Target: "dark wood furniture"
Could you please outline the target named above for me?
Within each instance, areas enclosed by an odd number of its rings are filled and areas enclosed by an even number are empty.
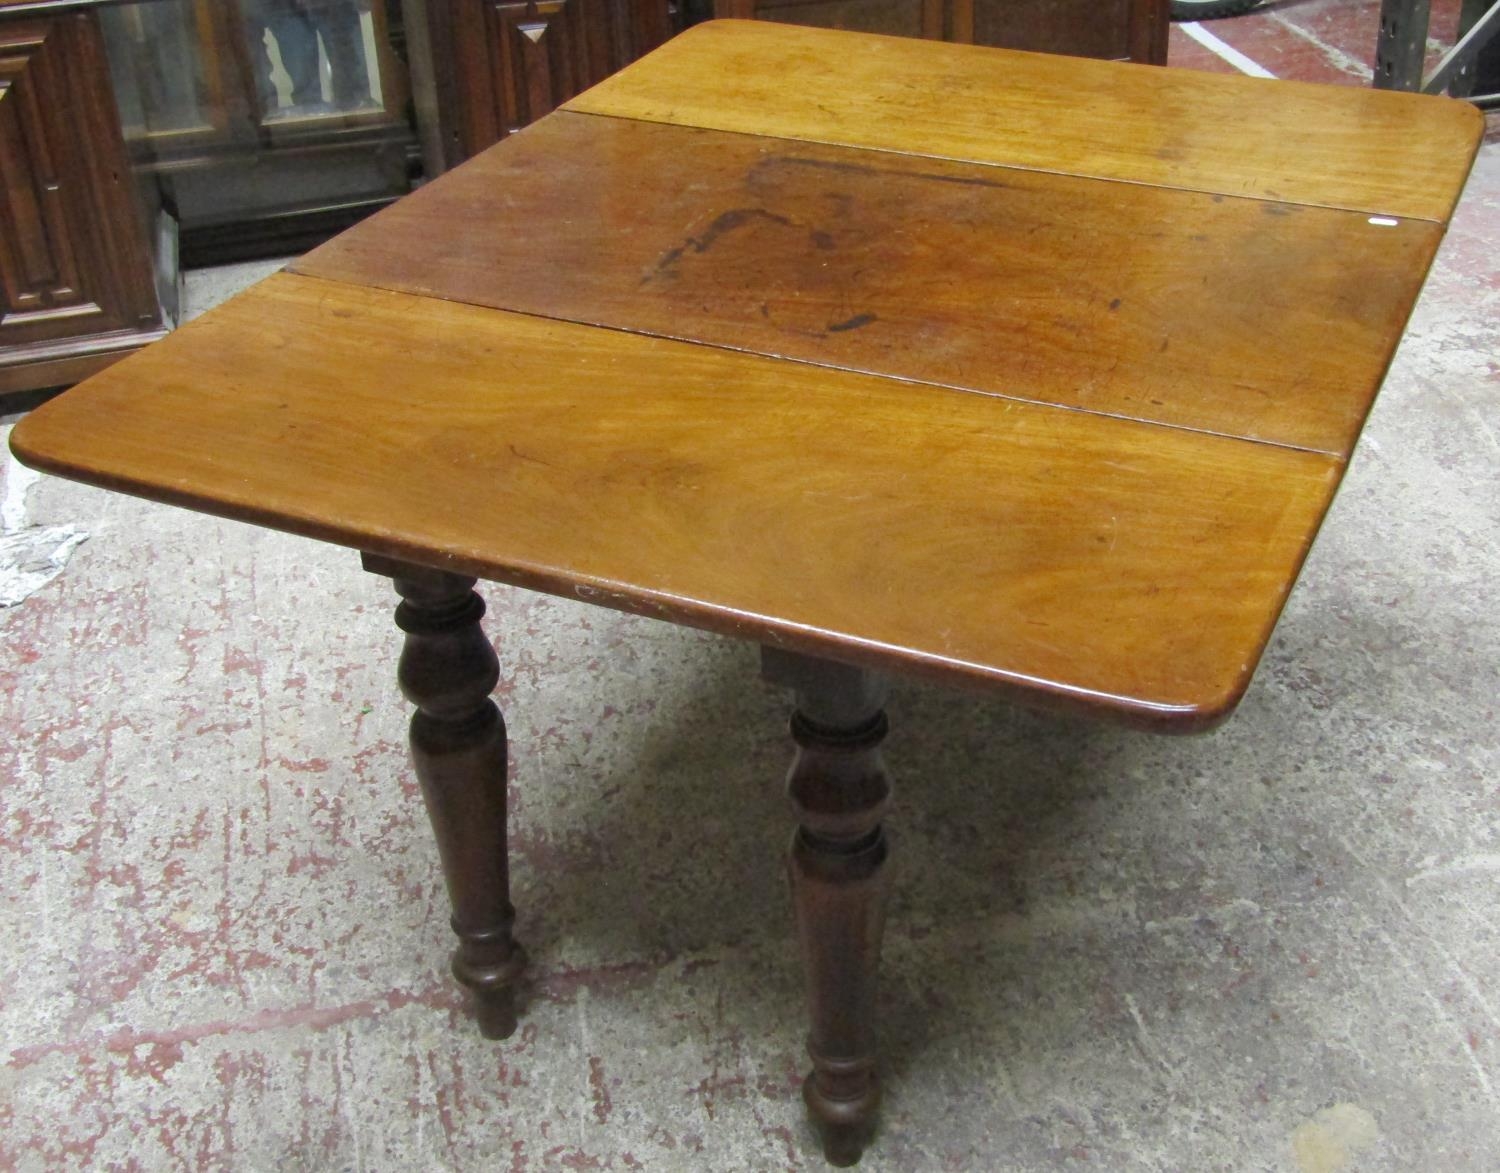
[[[474,580],[499,580],[761,642],[765,675],[796,691],[789,793],[798,828],[789,861],[812,1020],[806,1101],[836,1163],[857,1159],[877,1109],[875,985],[887,874],[882,670],[912,672],[1166,732],[1204,730],[1226,717],[1243,694],[1333,494],[1463,183],[1484,125],[1476,110],[1446,99],[1185,73],[750,22],[714,22],[689,31],[541,122],[22,422],[11,443],[26,463],[87,482],[362,549],[367,569],[395,581],[415,763],[439,842],[460,942],[453,970],[475,994],[486,1034],[507,1034],[522,960],[507,889],[504,725],[487,695],[496,678]],[[1416,153],[1402,169],[1384,166],[1390,140]]]
[[[159,296],[152,223],[133,186],[94,5],[76,2],[26,3],[0,1],[0,395],[75,382],[166,333],[176,273],[168,269]]]
[[[414,82],[423,129],[424,162],[429,176],[441,173],[557,108],[561,104],[664,42],[681,28],[680,9],[670,0],[404,0]]]
[[[962,43],[1108,59],[1127,59],[1146,64],[1166,64],[1169,4],[1164,0],[714,0],[714,15],[723,18],[756,18],[795,24],[918,37]]]

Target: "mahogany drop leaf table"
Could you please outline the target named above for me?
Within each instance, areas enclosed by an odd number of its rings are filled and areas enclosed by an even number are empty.
[[[1460,191],[1483,127],[1478,111],[1448,99],[1217,76],[750,22],[704,24],[173,335],[42,407],[14,430],[12,446],[28,465],[98,485],[353,547],[400,593],[401,687],[415,707],[410,744],[452,897],[456,978],[473,992],[485,1034],[508,1036],[525,955],[513,938],[506,858],[506,740],[475,579],[499,580],[760,642],[766,676],[795,689],[791,884],[810,1000],[808,1106],[832,1161],[851,1164],[870,1138],[877,1105],[874,991],[887,863],[881,672],[912,672],[1170,733],[1211,727],[1242,697],[1341,476]]]

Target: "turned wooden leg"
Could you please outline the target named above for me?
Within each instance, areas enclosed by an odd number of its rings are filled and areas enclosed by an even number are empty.
[[[882,682],[863,670],[767,648],[763,653],[763,672],[769,680],[796,688],[797,702],[790,728],[797,747],[786,787],[798,824],[789,856],[789,872],[800,947],[806,972],[811,1024],[807,1045],[813,1067],[804,1084],[804,1098],[832,1165],[854,1165],[873,1132],[880,1095],[875,1065],[874,1002],[888,880],[887,843],[880,823],[891,792],[878,747],[887,732]]]
[[[527,958],[512,936],[514,913],[509,897],[506,794],[507,746],[503,718],[489,696],[498,679],[498,658],[479,625],[485,606],[473,589],[475,579],[364,554],[364,569],[391,578],[402,601],[396,609],[396,624],[406,635],[397,673],[401,691],[416,708],[410,724],[410,750],[438,847],[452,909],[451,924],[460,941],[451,961],[455,978],[473,993],[481,1032],[486,1038],[507,1038],[516,1028],[515,989]]]

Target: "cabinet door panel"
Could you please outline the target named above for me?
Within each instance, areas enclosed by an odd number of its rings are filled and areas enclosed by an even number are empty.
[[[440,124],[439,157],[427,160],[433,171],[454,165],[540,117],[666,40],[675,30],[674,8],[668,0],[405,0],[409,23],[421,26],[429,65],[416,60],[419,106],[429,102]]]
[[[37,94],[47,83],[46,26],[36,24],[0,31],[0,160],[0,196],[5,214],[0,216],[0,273],[3,277],[4,310],[0,320],[0,339],[7,343],[27,341],[67,330],[61,323],[103,313],[97,303],[80,292],[80,280],[69,231],[66,193],[59,178],[57,146],[66,149],[65,132],[47,113]]]
[[[504,130],[507,134],[550,112],[562,102],[610,73],[607,17],[602,5],[590,0],[533,0],[492,5],[490,38]]]
[[[133,197],[96,26],[88,16],[0,22],[0,268],[0,348],[19,347],[87,334],[148,328],[159,323],[149,250]]]

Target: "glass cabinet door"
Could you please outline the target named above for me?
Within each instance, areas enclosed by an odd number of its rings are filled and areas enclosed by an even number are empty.
[[[132,163],[142,186],[180,221],[184,259],[187,264],[299,251],[409,190],[418,165],[398,0],[140,0],[99,10],[115,91]]]

